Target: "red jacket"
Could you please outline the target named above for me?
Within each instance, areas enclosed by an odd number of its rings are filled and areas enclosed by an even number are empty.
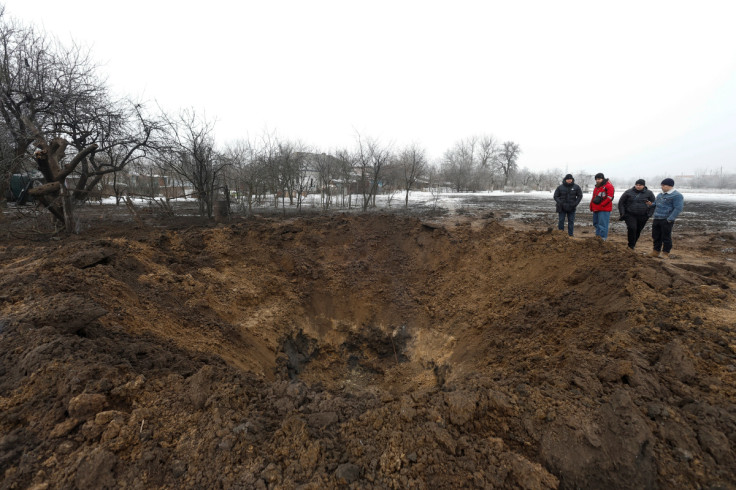
[[[590,210],[594,212],[601,211],[612,211],[612,206],[614,194],[614,188],[608,179],[603,179],[600,186],[596,185],[593,190],[593,197],[590,204]],[[595,204],[593,201],[599,193],[603,198],[600,204]]]

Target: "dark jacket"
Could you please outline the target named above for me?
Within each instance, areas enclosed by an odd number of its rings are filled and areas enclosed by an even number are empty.
[[[621,216],[627,215],[642,216],[652,216],[655,207],[646,205],[646,200],[654,203],[655,197],[652,191],[651,191],[645,186],[640,191],[633,187],[626,190],[620,198],[618,204],[618,208]]]
[[[574,183],[574,178],[572,183],[568,184],[563,180],[562,185],[558,186],[554,193],[554,199],[556,203],[556,212],[574,212],[576,208],[583,198],[581,187]]]

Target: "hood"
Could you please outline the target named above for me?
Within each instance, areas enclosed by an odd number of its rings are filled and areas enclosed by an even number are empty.
[[[568,185],[566,181],[568,179],[572,179],[572,183],[570,185],[574,184],[575,182],[575,180],[571,174],[567,174],[562,180],[562,184],[564,185]]]

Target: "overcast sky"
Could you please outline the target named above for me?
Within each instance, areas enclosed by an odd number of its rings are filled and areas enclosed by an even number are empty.
[[[500,141],[511,140],[521,145],[520,166],[536,170],[588,171],[624,178],[687,174],[708,170],[736,171],[736,1],[444,1],[326,1],[320,0],[202,1],[5,0],[6,14],[41,28],[64,41],[74,40],[91,48],[115,92],[157,102],[171,111],[191,106],[215,120],[218,143],[257,137],[267,130],[327,151],[339,146],[353,146],[357,132],[397,147],[418,142],[436,160],[459,139],[490,133]]]

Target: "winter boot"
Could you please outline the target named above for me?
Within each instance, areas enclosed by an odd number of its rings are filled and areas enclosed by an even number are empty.
[[[650,257],[658,257],[660,256],[660,252],[656,250],[652,250],[649,254]]]
[[[670,253],[668,252],[663,252],[660,254],[660,258],[664,259],[668,259],[670,257]]]

